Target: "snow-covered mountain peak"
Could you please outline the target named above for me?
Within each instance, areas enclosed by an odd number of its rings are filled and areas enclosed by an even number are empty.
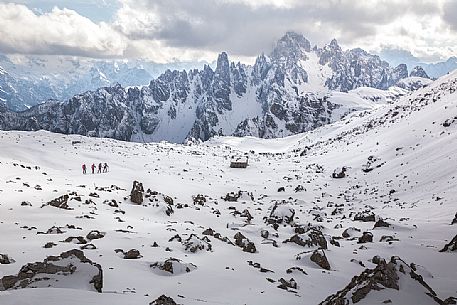
[[[271,58],[278,63],[283,64],[289,65],[296,62],[307,58],[306,53],[311,51],[311,43],[303,35],[293,32],[287,32],[283,37],[279,39],[276,45],[271,53]]]
[[[330,48],[335,49],[341,49],[341,48],[338,43],[336,39],[334,39],[336,38],[332,39],[329,45]]]
[[[413,68],[410,74],[410,77],[419,77],[428,79],[430,78],[425,71],[421,66],[417,66]]]
[[[360,49],[343,50],[334,39],[327,46],[311,48],[311,43],[303,35],[288,31],[277,43],[270,55],[260,54],[253,66],[230,62],[228,54],[223,52],[219,55],[214,69],[207,65],[200,70],[195,69],[187,71],[167,70],[156,78],[151,80],[144,69],[129,66],[127,62],[95,63],[88,72],[88,84],[107,87],[130,80],[131,75],[144,78],[144,86],[135,87],[123,85],[126,89],[111,92],[109,88],[81,93],[65,102],[37,107],[20,114],[7,113],[1,128],[30,130],[43,129],[66,133],[114,137],[121,140],[142,141],[162,141],[182,142],[192,138],[206,140],[216,135],[256,136],[265,138],[282,137],[306,131],[339,120],[352,112],[374,108],[381,103],[390,103],[409,90],[424,86],[425,82],[413,80],[409,83],[402,83],[403,89],[396,88],[399,93],[387,92],[350,92],[355,89],[368,87],[383,90],[399,84],[401,80],[409,76],[405,64],[394,68],[377,56]],[[29,85],[15,82],[0,75],[0,88],[3,81],[6,94],[0,91],[0,98],[7,100],[14,94],[16,87]],[[113,119],[108,121],[102,113],[104,108],[113,109]],[[54,82],[50,79],[41,82]]]

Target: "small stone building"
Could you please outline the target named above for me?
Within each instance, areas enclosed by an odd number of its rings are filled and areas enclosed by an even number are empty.
[[[248,165],[248,157],[246,156],[233,156],[231,159],[230,167],[233,168],[246,168]]]

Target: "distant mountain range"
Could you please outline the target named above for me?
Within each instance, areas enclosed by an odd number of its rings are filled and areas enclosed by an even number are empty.
[[[397,65],[403,63],[407,65],[408,69],[412,69],[417,66],[422,67],[425,72],[432,78],[438,78],[456,69],[457,69],[457,57],[451,57],[445,61],[433,63],[424,63],[418,58],[412,55],[411,52],[405,50],[391,49],[385,49],[380,53],[380,57],[388,62],[392,65]]]
[[[18,113],[10,111],[7,103],[0,110],[0,129],[36,130],[43,129],[61,133],[72,133],[100,137],[108,137],[129,141],[162,141],[181,142],[191,139],[207,140],[216,135],[255,136],[265,138],[281,137],[307,131],[338,120],[356,110],[373,108],[381,100],[388,101],[429,83],[426,73],[419,66],[409,74],[405,63],[392,67],[378,56],[370,54],[361,49],[343,50],[335,40],[322,47],[314,46],[302,35],[289,31],[278,42],[270,54],[258,56],[253,66],[230,62],[226,52],[219,55],[215,70],[206,64],[201,70],[195,69],[187,71],[169,70],[149,82],[148,86],[126,87],[119,85],[106,87],[76,95],[65,102],[52,101],[32,107],[28,110]],[[112,66],[90,69],[91,80],[96,84],[118,76],[126,79],[132,75],[139,75],[138,79],[147,80],[146,70],[127,66]]]
[[[124,60],[103,60],[80,58],[65,56],[10,56],[0,55],[0,102],[3,101],[10,110],[21,111],[43,102],[51,99],[64,101],[79,93],[119,83],[125,86],[136,86],[147,85],[151,79],[158,76],[168,68],[181,70],[183,69],[202,68],[206,62],[178,62],[170,64],[162,64],[141,60],[130,61]]]

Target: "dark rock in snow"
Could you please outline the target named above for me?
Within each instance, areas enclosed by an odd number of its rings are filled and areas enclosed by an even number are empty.
[[[308,233],[302,234],[296,234],[294,235],[290,238],[284,241],[283,243],[294,243],[300,246],[309,248],[322,249],[327,249],[327,242],[321,231],[316,230],[312,229],[307,232]]]
[[[213,229],[209,228],[205,230],[201,233],[204,235],[208,235],[212,236],[216,233],[215,232]]]
[[[373,212],[365,211],[366,212],[361,212],[357,213],[354,217],[354,221],[369,222],[375,222],[376,220],[375,214]]]
[[[332,174],[332,178],[342,178],[346,177],[346,173],[347,169],[346,167],[341,167],[343,168],[339,168],[335,169],[333,173]]]
[[[104,237],[106,233],[98,231],[99,230],[93,230],[89,232],[86,237],[89,240],[100,239]]]
[[[0,264],[10,264],[14,262],[15,261],[8,256],[9,255],[4,254],[0,254]]]
[[[270,213],[269,216],[264,218],[266,223],[273,226],[276,230],[278,228],[280,224],[292,224],[294,219],[295,214],[295,210],[293,209],[291,205],[284,201],[280,202],[276,202],[272,208]]]
[[[245,237],[241,232],[237,232],[234,237],[235,241],[235,243],[238,247],[242,248],[244,252],[253,253],[257,252],[256,251],[256,249],[255,244]]]
[[[134,181],[133,184],[130,197],[131,202],[138,204],[142,204],[143,203],[143,199],[144,191],[143,184],[137,181]]]
[[[361,244],[371,242],[373,242],[373,234],[369,232],[364,232],[360,238],[359,236],[358,243]]]
[[[312,254],[310,258],[311,262],[312,261],[322,268],[326,270],[330,270],[331,268],[327,258],[324,251],[322,250],[315,250]]]
[[[449,243],[444,246],[444,248],[439,251],[441,252],[446,252],[457,251],[457,234]]]
[[[198,267],[191,263],[185,263],[178,259],[174,258],[170,258],[162,262],[156,262],[150,265],[150,267],[154,270],[156,270],[165,273],[158,273],[165,275],[165,274],[170,275],[177,275],[185,273],[188,273],[196,269]]]
[[[53,242],[48,242],[42,247],[47,249],[49,248],[53,248],[51,247],[57,246],[57,244]]]
[[[285,290],[292,289],[297,289],[298,287],[298,286],[295,280],[292,278],[288,281],[282,278],[280,278],[279,281],[280,285],[277,287]]]
[[[424,281],[423,277],[413,268],[413,264],[410,266],[398,257],[392,257],[389,263],[382,259],[373,259],[373,263],[378,265],[373,269],[367,269],[357,276],[353,277],[350,283],[343,289],[328,297],[318,305],[338,305],[355,304],[365,299],[370,294],[375,294],[382,290],[384,295],[388,292],[384,289],[391,289],[388,293],[394,295],[394,294],[401,295],[403,287],[411,287],[411,285],[419,285],[420,289],[414,292],[415,297],[415,301],[425,304],[445,304],[437,295],[429,285]],[[407,291],[405,297],[410,297],[410,291]],[[402,282],[401,286],[398,284]]]
[[[69,195],[65,194],[47,203],[46,205],[48,205],[59,208],[68,210],[72,210],[73,209],[68,206]]]
[[[75,237],[70,237],[66,238],[63,242],[70,243],[83,244],[87,244],[87,240],[83,237],[82,236],[79,236]]]
[[[80,246],[80,249],[83,250],[94,250],[98,248],[94,245],[95,244],[90,243],[88,244],[87,244]]]
[[[193,203],[196,205],[204,205],[204,204],[206,201],[206,199],[204,195],[199,194],[195,196],[193,196]]]
[[[390,224],[382,219],[380,217],[376,223],[375,222],[374,228],[386,227],[390,227]]]
[[[350,228],[345,229],[343,233],[342,232],[342,237],[346,238],[353,237],[354,233],[361,232],[361,230],[357,228],[353,227],[348,227]]]
[[[124,259],[137,259],[142,258],[142,255],[141,255],[139,250],[135,249],[131,249],[126,252],[125,252],[121,249],[116,249],[115,252],[118,253],[122,253]]]
[[[212,251],[212,245],[211,245],[208,237],[199,238],[196,234],[192,234],[185,240],[181,242],[184,246],[186,251],[193,253],[195,253],[200,250]]]
[[[148,304],[151,305],[178,305],[172,298],[164,295],[159,296],[157,299],[150,303]]]
[[[4,276],[0,281],[0,291],[23,288],[42,288],[46,287],[65,288],[73,288],[69,279],[63,280],[64,277],[74,277],[75,281],[81,282],[81,278],[85,278],[94,290],[98,292],[102,292],[103,282],[103,274],[101,266],[86,258],[83,251],[75,249],[61,253],[59,256],[49,256],[43,262],[29,263],[23,266],[17,275]]]

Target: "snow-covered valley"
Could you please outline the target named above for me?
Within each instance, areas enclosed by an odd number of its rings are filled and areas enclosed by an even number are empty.
[[[457,238],[450,242],[457,234],[457,137],[457,73],[455,72],[395,102],[354,114],[342,120],[306,133],[280,139],[217,137],[202,144],[177,145],[164,142],[143,144],[44,132],[0,132],[0,251],[2,262],[0,266],[0,304],[149,304],[162,295],[170,297],[178,304],[420,304],[455,304],[457,293]],[[82,175],[81,164],[109,163],[109,173]],[[249,166],[245,169],[229,168],[231,156],[249,155]],[[46,273],[42,269],[51,269],[53,259],[62,264],[69,260],[64,269]],[[29,263],[42,262],[50,256],[57,256],[43,266],[22,268]],[[62,255],[72,249],[83,250],[83,259],[73,252]],[[131,193],[134,180],[143,184],[135,192]]]

